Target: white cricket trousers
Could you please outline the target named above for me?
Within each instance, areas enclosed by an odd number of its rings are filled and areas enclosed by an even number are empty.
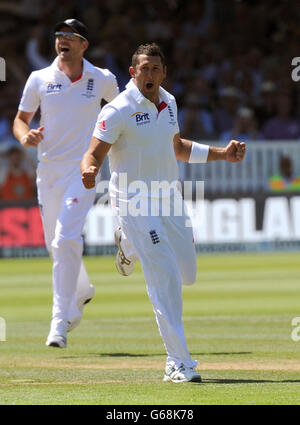
[[[196,255],[192,228],[185,225],[190,221],[188,216],[184,212],[184,215],[167,217],[139,216],[134,217],[129,215],[117,217],[122,230],[126,237],[126,252],[136,253],[140,259],[146,282],[147,292],[153,307],[160,334],[163,340],[167,353],[167,364],[178,366],[182,363],[188,367],[195,367],[197,362],[193,360],[187,348],[182,320],[182,284],[190,285],[195,282],[197,269],[196,262]],[[118,214],[118,209],[114,207],[116,214]]]
[[[53,299],[52,322],[57,324],[58,330],[65,328],[68,319],[78,316],[77,300],[86,290],[91,285],[82,258],[83,246],[82,233],[84,222],[87,214],[93,203],[95,194],[94,189],[88,190],[81,184],[80,163],[52,162],[50,163],[39,163],[37,173],[38,201],[40,205],[46,245],[53,262]]]

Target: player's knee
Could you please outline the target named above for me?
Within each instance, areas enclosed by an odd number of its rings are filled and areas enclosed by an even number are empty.
[[[82,243],[80,239],[73,239],[62,237],[55,237],[51,245],[52,251],[57,251],[72,250],[77,249],[82,247]]]

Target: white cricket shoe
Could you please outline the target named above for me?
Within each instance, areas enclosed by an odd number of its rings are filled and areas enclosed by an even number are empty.
[[[60,319],[54,318],[56,319],[52,319],[50,329],[46,342],[46,346],[62,348],[64,348],[67,346],[66,329],[66,321],[62,319]]]
[[[121,246],[121,240],[122,234],[121,229],[119,226],[115,232],[114,231],[115,244],[117,245],[118,249],[116,256],[116,260],[115,261],[116,267],[120,274],[124,276],[128,276],[133,273],[134,269],[134,266],[135,262],[126,258],[126,257],[123,250]]]
[[[66,348],[67,344],[67,340],[65,336],[61,335],[54,335],[50,333],[48,337],[45,345],[47,346],[61,348]]]
[[[166,382],[170,381],[175,383],[186,382],[201,382],[202,380],[200,375],[195,371],[193,367],[187,367],[182,364],[178,367],[177,367],[169,365],[166,366],[165,373],[163,380],[165,382]]]
[[[90,285],[86,293],[77,300],[77,304],[79,312],[79,315],[72,318],[68,319],[67,328],[67,332],[71,331],[78,326],[81,320],[84,306],[90,302],[94,296],[95,292],[95,289],[93,285]]]

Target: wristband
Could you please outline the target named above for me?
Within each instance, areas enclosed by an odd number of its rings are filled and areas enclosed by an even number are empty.
[[[209,150],[209,145],[206,145],[195,142],[192,142],[190,157],[188,162],[191,163],[206,163],[207,161]]]

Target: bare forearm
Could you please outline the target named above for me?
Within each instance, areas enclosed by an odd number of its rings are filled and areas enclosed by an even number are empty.
[[[220,160],[224,160],[226,159],[226,155],[225,148],[221,147],[209,146],[208,156],[207,158],[207,162],[212,161]],[[182,142],[180,152],[179,154],[180,158],[176,158],[184,162],[188,162],[190,158],[192,146],[193,141],[185,139],[181,139]]]
[[[210,146],[207,161],[215,161],[222,160],[230,162],[239,162],[243,160],[245,156],[246,150],[246,146],[244,142],[240,142],[235,140],[231,140],[226,147],[220,147]]]
[[[225,148],[221,147],[210,146],[209,149],[207,160],[207,162],[221,160],[226,160],[226,152]]]
[[[22,137],[27,134],[30,130],[30,128],[28,124],[24,121],[21,119],[17,117],[18,118],[15,118],[13,126],[13,133],[17,140],[18,140],[21,142]]]
[[[85,170],[87,170],[90,166],[96,167],[98,173],[100,166],[100,165],[98,161],[94,155],[88,150],[84,155],[82,159],[80,167],[81,171],[81,173]]]
[[[23,146],[37,146],[44,138],[43,134],[44,126],[42,126],[37,129],[30,129],[30,123],[34,115],[34,112],[27,112],[19,110],[14,120],[13,128],[13,132],[15,136]]]
[[[245,155],[246,149],[245,143],[234,140],[231,140],[226,147],[209,146],[206,144],[202,144],[194,142],[190,140],[184,139],[181,138],[178,132],[174,137],[174,150],[176,159],[184,162],[195,163],[202,163],[221,160],[232,162],[239,162],[243,160]]]
[[[111,144],[101,141],[94,137],[92,137],[88,151],[84,155],[81,162],[80,168],[82,177],[82,181],[84,185],[87,189],[93,188],[95,185],[95,179],[98,172],[111,146]]]

